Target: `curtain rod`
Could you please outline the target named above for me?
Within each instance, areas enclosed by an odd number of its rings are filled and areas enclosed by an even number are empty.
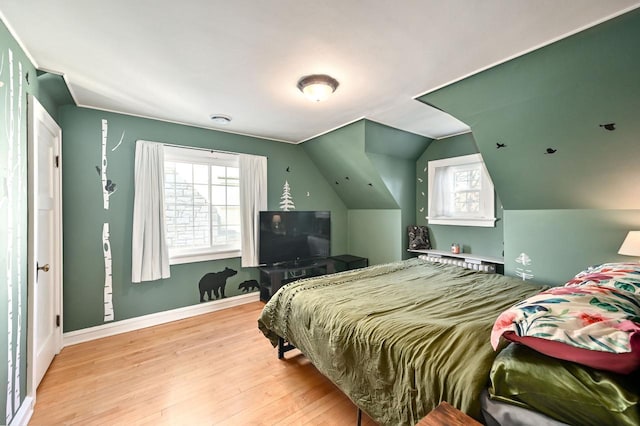
[[[239,155],[242,153],[221,150],[209,148],[196,147],[167,143],[160,143],[164,146],[167,146],[186,149],[199,150],[206,151],[212,153],[219,153],[235,155]]]

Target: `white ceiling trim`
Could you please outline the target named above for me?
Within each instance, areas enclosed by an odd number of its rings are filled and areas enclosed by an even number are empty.
[[[472,129],[471,129],[457,133],[451,134],[449,135],[436,138],[433,140],[442,140],[447,139],[453,137],[459,136],[467,134],[472,133]]]
[[[304,139],[297,142],[291,142],[295,144],[300,144],[313,139],[324,135],[330,133],[343,127],[345,127],[349,125],[364,119],[368,118],[364,116],[360,116],[362,117],[359,117],[327,130],[310,137]]]

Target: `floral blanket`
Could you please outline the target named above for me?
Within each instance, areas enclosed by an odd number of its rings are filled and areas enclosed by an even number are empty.
[[[615,353],[627,353],[632,351],[630,341],[632,335],[640,330],[640,302],[634,291],[640,288],[640,279],[636,286],[628,281],[628,275],[621,272],[618,280],[611,274],[607,275],[606,267],[579,275],[563,287],[556,287],[542,292],[519,303],[502,313],[495,322],[491,336],[491,344],[496,349],[504,332],[512,331],[519,336],[536,337],[561,342],[578,348]],[[640,277],[635,271],[630,271],[636,277]]]
[[[640,263],[632,263],[607,263],[600,265],[591,267],[579,273],[571,280],[565,286],[595,286],[611,288],[625,291],[640,295]]]

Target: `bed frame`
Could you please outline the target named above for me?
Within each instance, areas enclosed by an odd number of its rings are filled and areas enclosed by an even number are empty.
[[[278,359],[284,359],[284,354],[289,351],[296,348],[295,347],[295,346],[281,337],[278,337]]]

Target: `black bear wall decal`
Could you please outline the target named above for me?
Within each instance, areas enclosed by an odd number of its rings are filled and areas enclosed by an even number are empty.
[[[255,280],[248,280],[239,284],[238,289],[245,293],[250,291],[254,289],[256,290],[259,289],[259,285],[257,281]]]
[[[219,272],[206,273],[200,280],[199,283],[200,302],[205,302],[204,298],[205,292],[208,296],[209,301],[213,300],[212,295],[212,290],[216,298],[225,298],[225,290],[226,280],[230,277],[237,274],[237,271],[226,267],[225,269]]]

